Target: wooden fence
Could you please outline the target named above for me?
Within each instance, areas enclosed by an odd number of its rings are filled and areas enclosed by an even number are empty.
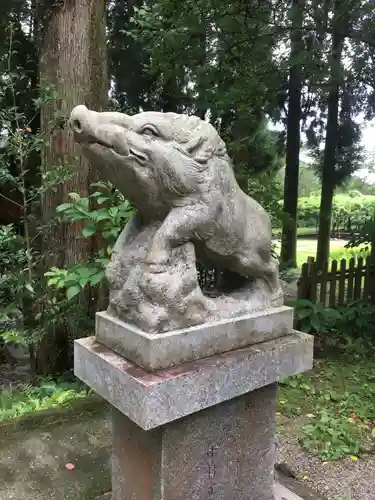
[[[345,304],[354,300],[362,300],[366,301],[375,296],[375,267],[373,258],[369,257],[365,259],[361,257],[357,258],[354,257],[349,260],[343,259],[339,262],[335,260],[331,263],[330,268],[327,264],[322,270],[318,268],[313,258],[311,256],[302,267],[301,275],[298,284],[298,299],[307,299],[314,303],[318,303],[326,306],[333,307]]]

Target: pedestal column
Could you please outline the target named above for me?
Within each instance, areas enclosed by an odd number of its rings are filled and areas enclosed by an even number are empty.
[[[158,500],[164,499],[173,500],[226,500],[231,499],[274,500],[273,476],[274,472],[276,383],[266,387],[191,415],[149,431],[144,431],[116,409],[113,413],[113,466],[112,489],[113,500],[143,499]]]

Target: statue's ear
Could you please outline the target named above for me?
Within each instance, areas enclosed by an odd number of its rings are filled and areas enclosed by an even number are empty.
[[[204,143],[207,139],[203,136],[197,136],[192,139],[186,144],[185,148],[188,153],[193,156],[197,151]]]
[[[205,136],[201,136],[199,135],[188,142],[185,148],[188,153],[193,157],[196,162],[201,163],[206,163],[212,156],[213,152],[213,148],[208,145],[208,138]]]

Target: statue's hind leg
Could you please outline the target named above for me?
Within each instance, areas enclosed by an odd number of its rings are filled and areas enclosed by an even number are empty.
[[[272,295],[279,295],[282,293],[279,278],[277,261],[272,258],[264,260],[259,253],[254,251],[246,255],[242,255],[237,259],[235,271],[244,276],[245,275],[251,280],[264,280]]]

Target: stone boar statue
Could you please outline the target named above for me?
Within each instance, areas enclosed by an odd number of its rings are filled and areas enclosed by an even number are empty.
[[[243,192],[236,181],[231,162],[224,143],[213,126],[197,117],[172,113],[152,112],[143,112],[131,116],[115,112],[95,112],[81,105],[73,108],[70,121],[75,138],[92,166],[100,171],[102,178],[112,182],[137,209],[137,215],[121,238],[122,244],[148,225],[160,222],[151,239],[144,259],[151,273],[161,273],[171,262],[174,249],[189,242],[193,243],[198,258],[244,277],[245,281],[261,280],[267,285],[270,296],[281,298],[277,264],[271,253],[271,224],[267,213],[257,202]]]

